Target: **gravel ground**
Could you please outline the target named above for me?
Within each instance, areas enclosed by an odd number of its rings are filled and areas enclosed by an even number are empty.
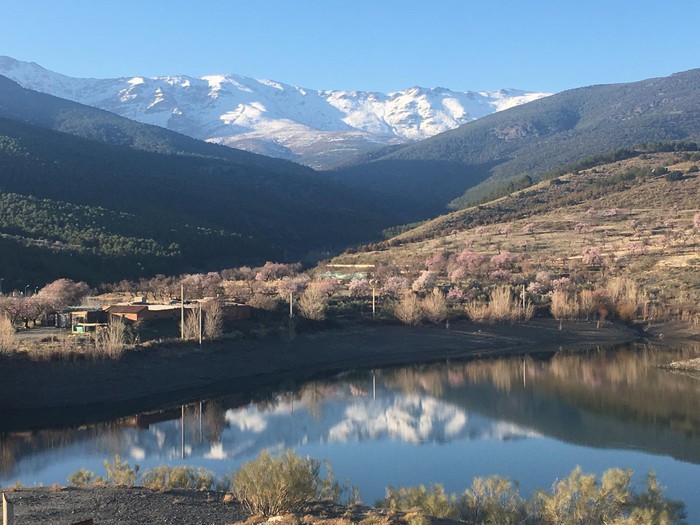
[[[223,493],[179,490],[181,491],[156,492],[141,488],[96,487],[88,489],[66,488],[42,488],[14,489],[5,493],[14,506],[15,525],[66,525],[93,518],[95,525],[166,525],[170,524],[205,525],[229,525],[246,518],[239,506],[234,503],[225,503]]]

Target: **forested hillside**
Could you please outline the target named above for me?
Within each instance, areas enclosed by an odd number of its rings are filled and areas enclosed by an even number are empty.
[[[296,260],[374,238],[382,228],[401,221],[380,210],[373,195],[350,189],[302,166],[197,141],[160,128],[139,124],[98,110],[23,89],[9,81],[0,79],[0,122],[0,229],[5,247],[0,256],[0,269],[7,280],[12,273],[17,279],[54,277],[52,260],[57,256],[67,264],[62,276],[91,279],[81,273],[93,265],[105,275],[92,272],[97,280],[134,277],[158,271],[170,273],[276,260]]]
[[[483,200],[491,194],[507,194],[509,190],[526,186],[546,171],[615,148],[629,147],[639,144],[663,141],[694,140],[700,137],[700,68],[665,77],[624,84],[592,86],[567,91],[491,115],[415,144],[379,153],[354,166],[335,172],[338,179],[384,194],[389,199],[395,196],[407,203],[420,200],[429,183],[414,187],[412,183],[420,172],[428,180],[436,178],[437,182],[429,198],[431,211],[439,214],[449,202],[451,207],[458,208]],[[445,174],[444,165],[449,165],[454,184],[445,185],[439,176]]]

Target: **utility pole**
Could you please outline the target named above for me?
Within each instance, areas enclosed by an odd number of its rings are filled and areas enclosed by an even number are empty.
[[[290,319],[293,318],[293,294],[291,291],[289,294],[289,317]]]
[[[200,348],[202,346],[203,328],[203,323],[202,306],[200,301],[199,306],[199,310],[198,314],[199,318],[199,344]]]
[[[14,525],[14,514],[13,505],[6,497],[4,491],[2,494],[2,525]]]
[[[376,279],[371,279],[369,282],[371,287],[372,293],[372,315],[373,319],[376,319],[376,287],[378,283]]]
[[[185,285],[181,284],[181,321],[180,325],[181,339],[184,339],[184,286]]]

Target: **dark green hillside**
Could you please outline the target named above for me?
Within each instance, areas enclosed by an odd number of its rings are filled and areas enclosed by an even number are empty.
[[[412,170],[406,166],[412,163],[423,168],[425,178],[439,170],[439,164],[450,163],[454,175],[464,183],[462,191],[484,182],[453,203],[453,207],[462,207],[496,190],[505,195],[511,180],[529,176],[536,179],[547,170],[616,148],[661,141],[694,140],[700,137],[700,68],[666,77],[625,84],[594,86],[571,90],[488,116],[421,142],[395,150],[361,165],[338,171],[337,176],[349,183],[366,184],[366,177],[356,175],[371,173],[377,187],[388,191],[401,186],[400,181]],[[452,191],[443,191],[439,185],[432,196],[434,200],[442,199],[443,205],[459,196]]]
[[[168,273],[211,269],[234,265],[260,263],[270,259],[303,259],[310,252],[336,251],[350,244],[373,239],[380,229],[398,221],[380,211],[375,196],[347,188],[322,175],[292,163],[241,153],[255,163],[227,159],[229,148],[214,146],[210,150],[224,155],[205,155],[182,150],[171,154],[157,153],[158,147],[142,148],[106,143],[102,134],[97,141],[28,124],[25,119],[0,118],[0,234],[3,240],[0,273],[9,280],[10,267],[18,279],[54,276],[56,267],[65,268],[59,275],[99,281],[163,272]],[[155,128],[114,117],[120,124],[148,136]],[[182,136],[183,144],[200,144],[204,151],[211,146]],[[89,118],[77,127],[89,130]],[[0,95],[5,111],[10,105]],[[163,130],[170,137],[181,137]],[[66,119],[66,126],[76,120]],[[48,96],[37,94],[42,101]]]

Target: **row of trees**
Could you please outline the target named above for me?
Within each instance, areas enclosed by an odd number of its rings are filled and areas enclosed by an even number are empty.
[[[60,312],[70,305],[78,304],[84,297],[90,293],[90,288],[85,282],[77,282],[67,279],[58,279],[41,288],[36,294],[29,296],[21,294],[13,294],[0,296],[0,316],[8,319],[12,325],[22,321],[27,329],[30,322],[36,323],[41,318],[53,313]]]

